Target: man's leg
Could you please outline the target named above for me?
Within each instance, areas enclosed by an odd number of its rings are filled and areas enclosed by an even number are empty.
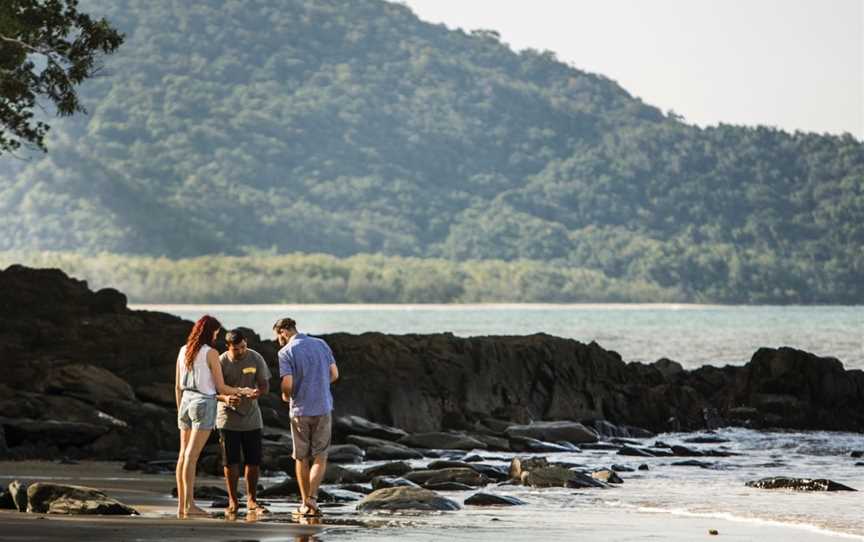
[[[327,460],[327,453],[316,455],[310,470],[308,494],[310,498],[317,501],[317,496],[319,488],[326,470]]]
[[[307,509],[307,501],[309,494],[309,486],[310,466],[309,462],[310,452],[310,427],[308,422],[308,418],[296,416],[291,418],[291,425],[293,448],[293,457],[295,461],[295,472],[301,499],[300,513],[306,513]]]
[[[295,456],[295,471],[301,496],[301,503],[305,505],[309,495],[310,470],[309,459],[297,459]]]
[[[230,513],[236,513],[239,508],[239,502],[237,492],[237,487],[240,475],[241,468],[239,464],[235,464],[223,467],[228,494],[228,508],[225,510]]]
[[[313,456],[310,472],[307,503],[316,513],[320,513],[317,502],[317,494],[326,470],[328,449],[330,444],[331,436],[331,419],[330,414],[316,417],[312,426],[310,442],[311,442],[311,452]]]
[[[227,513],[236,513],[239,508],[239,502],[237,494],[237,486],[240,474],[241,467],[239,444],[237,441],[237,433],[229,430],[220,429],[219,433],[222,456],[223,468],[228,495],[228,504]]]
[[[247,510],[251,511],[255,510],[266,512],[257,502],[257,484],[259,479],[260,467],[262,456],[262,434],[261,430],[243,431],[243,454],[245,465],[246,495],[247,497]]]
[[[245,468],[246,490],[247,500],[247,507],[250,503],[254,509],[257,505],[257,484],[259,480],[260,472],[259,465],[246,465]]]

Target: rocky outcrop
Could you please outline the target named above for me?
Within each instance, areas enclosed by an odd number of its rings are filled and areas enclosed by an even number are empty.
[[[725,424],[759,427],[864,431],[864,371],[844,369],[840,361],[789,348],[758,350],[747,365],[684,370],[669,360],[654,364],[625,363],[618,354],[597,345],[544,335],[459,338],[449,334],[422,335],[336,334],[324,336],[337,357],[343,377],[334,387],[336,410],[334,441],[354,444],[365,450],[367,459],[419,458],[415,447],[432,456],[430,449],[533,450],[538,446],[590,445],[600,437],[647,437],[653,431],[710,429]],[[165,314],[127,309],[124,294],[110,289],[95,292],[59,271],[13,266],[0,272],[0,343],[4,348],[3,378],[0,388],[0,455],[13,458],[42,458],[163,459],[158,452],[177,450],[178,442],[173,395],[174,367],[178,348],[185,340],[192,323]],[[273,378],[272,393],[260,400],[267,425],[287,428],[289,416],[278,394],[278,379]],[[281,439],[268,444],[264,469],[279,470],[290,464],[290,447]],[[250,346],[262,353],[276,376],[276,345],[251,334]],[[348,439],[376,439],[372,445]]]

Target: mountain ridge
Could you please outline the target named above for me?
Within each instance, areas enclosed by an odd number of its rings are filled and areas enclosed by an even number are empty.
[[[711,300],[826,301],[864,298],[864,224],[864,146],[854,138],[731,126],[697,128],[642,102],[612,80],[557,61],[551,52],[513,51],[491,31],[464,32],[422,22],[405,6],[374,0],[347,3],[327,0],[189,3],[170,0],[147,2],[88,0],[81,7],[109,19],[128,35],[125,47],[107,63],[107,76],[92,81],[81,93],[91,114],[57,123],[48,141],[50,154],[27,163],[0,166],[0,250],[50,250],[190,257],[216,253],[241,254],[249,249],[332,254],[341,258],[363,253],[462,260],[535,260],[599,270],[612,278],[648,281]]]

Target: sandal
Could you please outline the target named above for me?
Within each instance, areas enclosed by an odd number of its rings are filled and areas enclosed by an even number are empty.
[[[308,517],[318,517],[322,516],[322,514],[315,498],[308,498],[305,505],[308,511],[305,515]]]

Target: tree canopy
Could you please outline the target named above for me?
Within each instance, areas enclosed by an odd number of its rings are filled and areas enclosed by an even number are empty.
[[[607,78],[559,62],[551,52],[514,51],[493,32],[453,30],[421,21],[405,6],[377,0],[223,0],[218,2],[86,0],[83,9],[111,20],[129,41],[105,62],[112,76],[94,78],[81,85],[81,102],[92,114],[59,121],[45,141],[52,152],[36,161],[0,161],[0,250],[47,250],[119,253],[183,258],[260,249],[278,253],[325,253],[342,258],[360,254],[464,260],[537,261],[557,268],[593,269],[610,280],[639,282],[674,291],[679,299],[732,302],[864,302],[864,144],[853,137],[786,132],[768,127],[717,126],[700,129],[643,102]]]
[[[47,101],[62,117],[85,111],[77,94],[77,87],[99,71],[101,57],[115,51],[123,41],[123,36],[104,19],[94,20],[88,15],[78,11],[78,0],[4,0],[0,5],[0,155],[18,149],[24,144],[45,149],[44,139],[49,127],[34,110],[41,105],[40,100]]]

